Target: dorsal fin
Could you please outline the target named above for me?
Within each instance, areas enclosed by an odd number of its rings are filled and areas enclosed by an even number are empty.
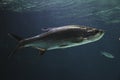
[[[17,40],[18,41],[20,41],[24,39],[14,34],[10,33],[8,33],[9,36]]]
[[[44,31],[48,31],[52,29],[53,28],[43,28],[40,30]]]

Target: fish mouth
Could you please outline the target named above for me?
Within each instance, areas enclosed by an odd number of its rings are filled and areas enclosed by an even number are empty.
[[[103,36],[105,32],[105,31],[100,29],[98,35],[99,33],[99,37],[103,37]]]
[[[95,40],[95,41],[101,39],[104,35],[105,32],[103,32],[105,31],[100,29],[98,33],[94,36]]]
[[[104,30],[100,29],[99,28],[99,33],[104,34],[106,32]]]

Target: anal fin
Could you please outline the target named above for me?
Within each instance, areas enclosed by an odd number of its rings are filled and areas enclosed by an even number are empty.
[[[44,54],[46,51],[46,49],[40,48],[39,51],[40,51],[40,55],[44,55]]]
[[[43,48],[33,47],[34,48],[38,50],[39,50],[39,55],[44,55],[44,54],[46,51],[47,50]]]

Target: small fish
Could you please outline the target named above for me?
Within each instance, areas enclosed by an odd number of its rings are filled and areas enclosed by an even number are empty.
[[[89,43],[94,42],[102,38],[104,34],[104,31],[103,30],[89,27],[77,25],[69,25],[65,26],[50,28],[46,28],[42,29],[44,32],[45,30],[45,32],[36,36],[24,39],[15,35],[16,34],[8,34],[12,37],[19,41],[19,43],[15,49],[12,53],[11,55],[12,55],[20,48],[31,47],[36,49],[39,50],[41,55],[42,55],[48,50],[59,49],[72,47],[81,45]]]
[[[111,59],[115,58],[112,54],[104,51],[100,53],[102,54],[102,55],[108,58],[112,58]]]

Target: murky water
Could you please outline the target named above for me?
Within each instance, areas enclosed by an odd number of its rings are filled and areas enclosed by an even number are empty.
[[[4,74],[3,78],[7,80],[120,80],[120,45],[120,39],[119,41],[120,35],[120,1],[118,0],[63,0],[3,0],[1,1],[0,2],[0,30],[1,34],[0,43],[1,43],[0,47],[1,53],[0,51],[1,57],[0,56],[2,66],[1,70],[2,74]],[[25,38],[29,37],[42,33],[41,28],[51,27],[55,27],[69,25],[73,25],[73,24],[90,26],[92,27],[99,28],[105,30],[105,34],[103,38],[97,42],[71,48],[59,50],[54,50],[46,52],[46,54],[42,56],[38,56],[39,51],[37,51],[31,48],[28,48],[20,50],[10,59],[8,59],[8,55],[14,48],[17,44],[17,43],[18,42],[11,38],[6,34],[11,33],[13,33],[22,37]],[[101,51],[106,52],[112,53],[113,56],[114,54],[114,59],[107,58],[102,55],[101,56]]]

